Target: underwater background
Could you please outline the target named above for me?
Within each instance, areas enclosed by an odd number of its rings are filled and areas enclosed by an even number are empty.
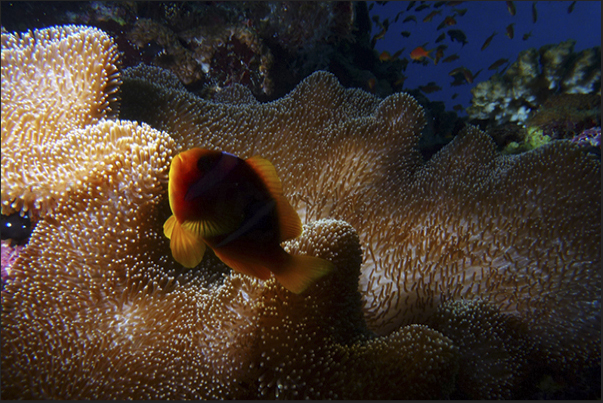
[[[3,303],[2,392],[11,397],[44,398],[280,398],[463,398],[600,399],[600,250],[601,2],[579,1],[219,2],[1,2],[2,47],[2,299]],[[307,298],[287,295],[271,280],[264,283],[235,274],[211,256],[194,275],[173,263],[161,227],[167,213],[165,189],[168,162],[174,154],[194,146],[216,148],[240,155],[257,152],[272,161],[304,223],[304,239],[287,247],[308,254],[326,254],[348,273],[313,288]],[[92,55],[70,48],[65,65],[15,66],[17,41],[12,34],[72,24],[100,28],[116,46],[98,45]],[[52,351],[58,356],[74,347],[89,366],[55,368]],[[53,80],[67,82],[74,77],[81,83],[65,93],[37,90]],[[490,272],[466,272],[445,277],[443,268],[465,268],[465,256]],[[106,87],[98,89],[98,80],[84,81],[105,58]],[[131,396],[105,386],[116,384],[112,365],[119,366]],[[115,132],[127,137],[134,150],[114,152]],[[90,91],[72,111],[60,103],[79,91]],[[210,342],[198,342],[171,351],[173,342],[191,336]],[[94,44],[99,32],[76,28],[74,32]],[[134,179],[111,170],[131,163]],[[159,316],[176,306],[191,317]],[[82,121],[70,121],[80,108],[93,110]],[[301,346],[292,359],[285,336]],[[91,358],[81,352],[106,350],[112,353]],[[93,368],[101,375],[71,381]],[[86,158],[106,146],[109,157]],[[400,370],[402,361],[417,370],[412,376]],[[62,135],[76,146],[63,153]],[[81,337],[83,329],[93,329],[98,338]],[[179,289],[173,284],[192,284],[193,293]],[[127,220],[123,244],[117,230]],[[133,193],[126,203],[114,195]],[[497,274],[506,270],[515,273],[502,280]],[[184,361],[198,363],[180,368],[180,352]],[[412,275],[402,274],[407,268],[420,268]],[[319,366],[321,378],[307,370]],[[153,378],[147,366],[165,377]],[[116,219],[117,226],[96,225]],[[29,98],[43,101],[34,109]]]
[[[453,106],[459,104],[465,108],[470,105],[471,96],[470,89],[479,82],[487,80],[494,74],[503,70],[506,64],[501,65],[498,69],[488,70],[491,65],[500,59],[507,59],[512,63],[520,52],[529,48],[536,48],[572,39],[576,41],[574,52],[601,45],[601,2],[577,1],[524,1],[512,2],[515,10],[512,16],[506,1],[469,1],[453,6],[438,6],[437,2],[417,2],[407,11],[411,2],[376,2],[369,13],[373,19],[372,34],[377,35],[381,30],[384,20],[388,18],[388,29],[382,39],[375,41],[375,48],[378,52],[387,51],[392,55],[401,48],[406,49],[400,57],[406,57],[416,47],[427,42],[427,49],[435,49],[440,45],[446,45],[443,58],[456,53],[460,58],[450,63],[410,63],[404,73],[409,78],[404,88],[413,89],[433,81],[443,90],[427,94],[430,100],[445,102],[447,110],[452,110]],[[451,87],[452,78],[448,73],[459,66],[464,66],[474,74],[481,71],[474,83]],[[462,30],[466,36],[466,44],[453,40],[448,36],[440,42],[435,42],[438,37],[450,29]],[[457,24],[438,29],[440,24],[448,16],[453,17]],[[490,44],[484,50],[480,50],[486,39],[496,32]],[[428,22],[422,21],[434,11],[441,11]],[[506,31],[511,24],[514,30],[513,38],[509,37]],[[403,24],[404,19],[412,15],[416,16],[416,22],[412,19]],[[431,6],[417,12],[422,3]],[[408,37],[401,36],[401,32],[411,33]],[[458,93],[458,97],[451,99],[453,93]]]
[[[424,85],[426,90],[425,94],[430,101],[443,101],[447,111],[455,109],[460,116],[466,116],[465,110],[471,103],[471,88],[508,68],[521,51],[570,40],[575,41],[573,52],[601,45],[601,1],[527,1],[511,2],[499,1],[431,2],[385,1],[381,2],[359,2],[353,11],[344,1],[337,8],[311,7],[284,2],[253,6],[243,2],[157,3],[133,2],[34,2],[2,2],[2,26],[9,31],[21,31],[67,23],[86,24],[104,29],[116,36],[123,46],[125,68],[141,61],[149,61],[165,51],[165,44],[150,35],[143,43],[139,54],[129,47],[134,41],[131,32],[138,19],[147,18],[162,21],[175,32],[187,30],[194,20],[203,24],[201,15],[213,15],[223,19],[223,25],[235,20],[255,28],[267,44],[287,52],[278,56],[288,59],[279,65],[302,70],[297,78],[309,74],[312,70],[325,69],[343,75],[335,52],[338,42],[345,40],[355,43],[353,51],[357,53],[352,59],[365,72],[349,71],[345,81],[383,96],[395,91],[417,90]],[[474,75],[474,82],[455,82],[449,72],[464,66]],[[412,61],[410,51],[422,45],[427,50],[433,50],[430,60]],[[360,37],[370,31],[372,55],[368,57]],[[466,37],[462,41],[445,34],[450,30],[459,32]],[[401,62],[394,65],[401,71],[392,74],[391,55]],[[500,59],[508,61],[493,69],[488,68]],[[441,46],[444,52],[434,64],[437,51]],[[449,62],[442,61],[453,55],[459,57]],[[484,42],[493,34],[489,44],[483,49]],[[278,89],[270,98],[284,92]],[[267,35],[274,39],[273,44]]]

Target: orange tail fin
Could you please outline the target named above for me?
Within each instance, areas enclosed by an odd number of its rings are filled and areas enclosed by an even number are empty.
[[[297,294],[301,293],[317,280],[327,274],[334,270],[334,265],[329,261],[316,257],[301,255],[290,255],[286,265],[282,270],[275,274],[277,281],[290,291]]]

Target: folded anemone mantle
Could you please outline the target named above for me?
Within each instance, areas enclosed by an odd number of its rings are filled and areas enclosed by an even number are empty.
[[[120,83],[117,65],[118,53],[113,40],[99,29],[82,26],[61,26],[18,34],[2,33],[2,126],[1,130],[2,154],[2,213],[7,214],[17,211],[25,212],[30,211],[34,217],[46,214],[69,195],[80,183],[98,176],[103,157],[92,148],[93,144],[82,144],[81,149],[77,149],[78,138],[70,134],[73,130],[97,123],[100,119],[115,116],[117,104],[115,94]]]
[[[142,65],[123,74],[120,117],[128,120],[104,120],[76,128],[89,149],[112,147],[111,161],[92,169],[107,171],[53,200],[14,267],[15,277],[7,284],[2,303],[2,396],[33,398],[249,398],[253,397],[410,398],[445,397],[456,387],[471,397],[509,397],[531,354],[548,363],[572,368],[600,358],[600,165],[569,142],[556,142],[520,156],[499,156],[488,136],[471,127],[425,164],[416,148],[424,120],[422,108],[408,95],[396,94],[382,100],[357,89],[344,89],[331,74],[317,71],[284,98],[261,105],[240,85],[226,89],[213,101],[202,100],[185,91],[169,73]],[[210,253],[196,270],[185,270],[173,261],[161,226],[169,214],[166,196],[166,176],[172,154],[193,147],[220,149],[245,158],[258,154],[274,163],[285,193],[305,222],[303,236],[284,245],[292,253],[304,253],[332,260],[337,269],[301,295],[292,295],[271,279],[265,282],[231,272]],[[71,143],[60,156],[53,154],[39,165],[72,160],[71,169],[77,170],[77,143]],[[15,209],[32,199],[16,189],[5,199]],[[3,111],[3,207],[5,198],[5,156]],[[29,168],[10,165],[10,174]],[[465,326],[467,316],[475,318],[471,326]],[[52,62],[39,68],[54,71]],[[460,357],[472,357],[470,366]],[[70,137],[70,130],[55,141]],[[47,93],[53,102],[58,93]]]
[[[600,164],[568,142],[560,142],[517,156],[499,156],[489,136],[471,126],[427,163],[423,163],[416,147],[424,121],[422,108],[407,94],[395,94],[383,100],[356,89],[344,89],[330,73],[316,72],[282,100],[260,105],[241,87],[233,87],[220,94],[218,103],[201,100],[181,89],[160,70],[140,66],[125,73],[123,94],[129,106],[123,113],[171,133],[182,148],[203,147],[222,149],[246,157],[259,154],[273,162],[283,181],[284,191],[306,222],[328,217],[348,221],[358,232],[364,253],[360,286],[366,319],[373,330],[383,335],[401,325],[424,320],[443,300],[480,297],[497,305],[503,312],[543,319],[552,308],[550,299],[574,305],[569,299],[579,289],[591,289],[587,283],[568,280],[571,276],[599,278],[600,244]],[[599,285],[582,295],[595,309]],[[148,93],[152,84],[154,98],[135,97],[138,92]]]

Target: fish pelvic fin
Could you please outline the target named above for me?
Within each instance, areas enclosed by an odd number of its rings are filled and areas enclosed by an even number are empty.
[[[173,214],[164,224],[164,233],[170,240],[170,246],[174,259],[185,267],[190,268],[196,267],[202,260],[206,247],[205,243],[200,238],[195,236],[194,234],[182,227],[182,226]]]
[[[283,195],[282,185],[274,167],[269,161],[258,156],[255,156],[245,160],[261,178],[271,196],[276,202],[276,206],[279,223],[279,227],[280,241],[290,240],[299,236],[302,232],[302,223],[297,213]]]
[[[330,261],[316,257],[303,255],[291,255],[284,267],[275,274],[277,281],[290,291],[296,294],[302,293],[311,285],[321,278],[334,270],[335,266]]]
[[[168,218],[164,224],[163,228],[164,230],[164,235],[170,240],[174,229],[174,227],[177,221],[175,216],[173,215]]]

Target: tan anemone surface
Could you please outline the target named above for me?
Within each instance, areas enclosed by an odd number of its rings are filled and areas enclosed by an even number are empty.
[[[3,214],[32,211],[33,216],[45,215],[82,182],[89,180],[97,163],[82,149],[74,159],[66,158],[76,138],[66,139],[65,135],[72,130],[96,123],[102,118],[115,115],[117,105],[115,93],[120,83],[117,65],[118,52],[112,38],[99,29],[83,26],[68,25],[31,31],[21,34],[1,33],[2,56],[1,127],[1,154],[2,176],[1,208]]]
[[[490,304],[502,314],[516,317],[527,325],[533,347],[525,347],[549,364],[567,369],[594,364],[600,356],[600,163],[569,142],[557,142],[517,156],[500,156],[489,136],[471,126],[424,165],[416,148],[424,122],[422,110],[410,96],[397,93],[383,100],[356,89],[344,89],[331,74],[319,71],[306,79],[286,97],[267,104],[258,104],[242,86],[226,89],[212,102],[199,99],[170,82],[164,71],[141,66],[125,73],[123,91],[125,117],[139,119],[172,134],[181,150],[195,146],[222,149],[246,157],[259,153],[272,161],[281,176],[285,192],[306,222],[326,217],[347,221],[358,231],[364,253],[359,289],[362,296],[364,316],[370,329],[383,336],[404,325],[427,322],[443,302],[478,298]],[[501,397],[510,395],[508,389],[485,396]]]
[[[451,391],[459,352],[447,337],[425,326],[411,325],[382,338],[369,334],[362,318],[357,282],[361,259],[357,235],[348,224],[328,219],[303,228],[305,234],[287,247],[292,253],[309,253],[334,261],[337,273],[310,288],[303,297],[290,293],[272,279],[265,283],[240,274],[222,274],[224,267],[211,253],[195,272],[183,271],[169,259],[169,246],[161,232],[162,215],[157,213],[157,195],[139,194],[134,180],[105,186],[53,213],[54,220],[41,222],[21,261],[21,268],[3,301],[3,339],[2,374],[3,396],[31,398],[159,399],[230,398],[345,398],[444,397]],[[102,218],[101,231],[92,231],[89,217]],[[84,232],[87,244],[70,245],[69,239],[79,239]],[[120,224],[124,211],[135,208],[127,223]]]
[[[291,295],[272,279],[266,282],[232,273],[210,253],[197,270],[184,270],[172,260],[161,226],[169,213],[165,195],[168,166],[175,144],[168,134],[129,120],[73,120],[61,135],[43,139],[46,147],[35,162],[34,173],[58,170],[61,175],[74,175],[78,182],[50,205],[36,205],[46,207],[28,244],[16,262],[2,295],[2,397],[7,398],[93,398],[97,399],[294,397],[339,398],[445,397],[450,393],[458,366],[458,350],[446,336],[423,325],[412,325],[380,338],[369,331],[364,323],[357,286],[361,255],[356,231],[347,223],[330,219],[304,226],[304,235],[286,245],[291,253],[309,253],[332,260],[338,269],[302,296]],[[32,116],[43,123],[62,114],[59,92],[44,92],[54,110],[39,109]],[[61,74],[49,63],[35,66],[28,88],[40,85],[34,78]],[[32,167],[3,164],[9,175],[2,189],[13,185],[21,169]],[[60,182],[30,192],[34,201]],[[12,143],[3,151],[8,156],[21,151]],[[31,132],[21,130],[22,138],[25,145]]]

